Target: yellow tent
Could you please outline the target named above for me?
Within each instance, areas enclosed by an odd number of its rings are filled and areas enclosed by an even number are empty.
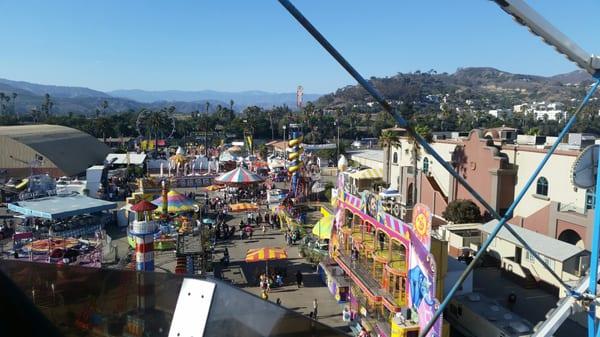
[[[329,216],[325,216],[318,221],[312,229],[312,234],[322,240],[329,239],[331,238],[332,227],[333,223],[334,216],[332,215],[327,215]]]

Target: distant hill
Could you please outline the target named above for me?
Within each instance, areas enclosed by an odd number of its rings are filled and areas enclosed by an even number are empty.
[[[381,91],[384,96],[397,104],[401,102],[413,104],[424,109],[439,110],[439,99],[446,94],[448,103],[457,108],[464,107],[466,100],[474,101],[470,108],[485,109],[508,107],[519,102],[532,101],[567,101],[581,95],[582,84],[586,84],[592,79],[586,72],[578,71],[547,77],[523,74],[515,74],[488,67],[461,68],[451,74],[432,71],[426,72],[403,73],[381,78],[371,78],[371,83]],[[109,113],[140,109],[144,107],[154,109],[171,106],[175,106],[178,112],[189,113],[196,110],[205,111],[206,102],[210,102],[210,111],[214,111],[218,105],[229,106],[230,99],[234,101],[234,110],[239,111],[248,106],[255,105],[265,108],[285,104],[294,109],[296,102],[296,93],[273,93],[261,91],[223,92],[210,90],[192,91],[169,90],[163,91],[127,90],[116,90],[107,93],[83,87],[76,87],[45,85],[4,79],[0,79],[0,91],[12,97],[12,93],[17,93],[16,106],[17,113],[29,113],[33,108],[41,106],[44,94],[49,93],[54,104],[53,109],[54,114],[64,114],[71,113],[92,115],[105,99],[109,105]],[[372,100],[366,91],[359,86],[346,86],[326,95],[304,94],[304,102],[314,101],[319,108],[356,107],[368,111],[365,104]],[[376,112],[377,106],[369,105]]]
[[[559,82],[563,84],[575,84],[585,82],[592,82],[593,78],[590,74],[585,71],[581,70],[575,70],[575,71],[563,74],[561,74],[550,77],[551,80]]]
[[[236,107],[241,108],[252,105],[264,107],[270,107],[273,105],[279,105],[286,104],[289,106],[295,106],[296,102],[296,93],[275,93],[260,91],[224,92],[210,90],[192,91],[166,90],[168,91],[148,91],[135,89],[133,90],[117,90],[108,92],[111,96],[126,98],[142,102],[149,103],[159,101],[169,101],[196,102],[200,100],[218,100],[224,102],[228,105],[230,100],[233,100]],[[303,100],[308,101],[314,101],[321,95],[313,94],[304,94]]]
[[[234,109],[240,111],[246,107],[254,105],[265,108],[286,104],[291,107],[296,107],[296,93],[273,93],[261,91],[229,92],[222,92],[209,90],[197,91],[183,91],[173,90],[161,91],[127,90],[118,90],[107,93],[83,87],[76,87],[44,85],[21,81],[16,81],[0,78],[0,91],[12,97],[12,93],[16,93],[16,112],[21,113],[29,113],[33,108],[40,107],[43,101],[43,96],[48,92],[54,104],[52,112],[56,114],[66,114],[70,112],[77,114],[93,115],[103,101],[107,101],[109,105],[108,112],[113,113],[132,109],[138,110],[144,107],[152,109],[158,109],[170,106],[175,106],[177,111],[183,113],[189,113],[193,111],[206,111],[206,101],[210,103],[210,112],[214,112],[219,104],[228,108],[230,100],[234,100]],[[304,101],[316,100],[320,95],[309,94],[304,94]],[[9,105],[12,109],[12,101]]]
[[[547,77],[532,75],[511,73],[488,67],[459,68],[453,74],[432,72],[399,73],[393,76],[380,78],[374,77],[369,80],[386,98],[398,104],[403,103],[410,104],[421,109],[438,111],[442,97],[447,95],[446,100],[449,105],[462,111],[472,108],[481,110],[497,108],[508,108],[515,104],[536,101],[559,101],[566,102],[581,95],[581,89],[592,77],[581,71]],[[339,89],[335,92],[324,95],[316,101],[316,105],[321,108],[360,107],[365,110],[364,105],[373,100],[364,89],[356,84]],[[380,108],[374,107],[375,112]],[[466,101],[470,101],[468,108]]]
[[[36,95],[42,96],[47,93],[54,97],[68,98],[83,97],[100,97],[107,98],[111,96],[101,91],[98,91],[83,87],[73,87],[63,86],[45,85],[37,84],[21,81],[14,81],[0,78],[0,83],[11,87],[23,90]]]

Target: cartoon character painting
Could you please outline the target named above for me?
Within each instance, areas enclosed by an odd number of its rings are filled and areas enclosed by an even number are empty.
[[[431,296],[432,291],[431,290],[432,283],[427,276],[418,265],[411,269],[408,274],[408,278],[410,286],[410,296],[413,309],[417,310],[423,301],[427,305],[432,306],[435,304]]]
[[[410,228],[411,238],[411,250],[409,258],[409,270],[407,275],[408,283],[408,293],[409,305],[417,314],[419,326],[423,328],[432,318],[439,305],[439,303],[435,297],[436,289],[436,265],[434,257],[417,237],[414,232],[414,228]],[[441,319],[438,319],[431,330],[427,337],[441,336]]]

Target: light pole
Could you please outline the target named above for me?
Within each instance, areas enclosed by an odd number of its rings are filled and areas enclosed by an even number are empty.
[[[284,159],[287,159],[285,155],[286,153],[287,148],[286,135],[286,127],[287,129],[286,125],[283,125],[283,133],[284,149]]]

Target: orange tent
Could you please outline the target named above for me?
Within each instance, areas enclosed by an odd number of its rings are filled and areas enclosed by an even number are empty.
[[[283,248],[273,247],[262,247],[264,248],[252,249],[248,250],[245,261],[249,263],[253,262],[274,260],[278,260],[287,259],[287,252]]]
[[[239,204],[234,204],[230,205],[230,211],[233,212],[246,212],[257,211],[259,207],[255,204],[249,203],[237,203]]]

